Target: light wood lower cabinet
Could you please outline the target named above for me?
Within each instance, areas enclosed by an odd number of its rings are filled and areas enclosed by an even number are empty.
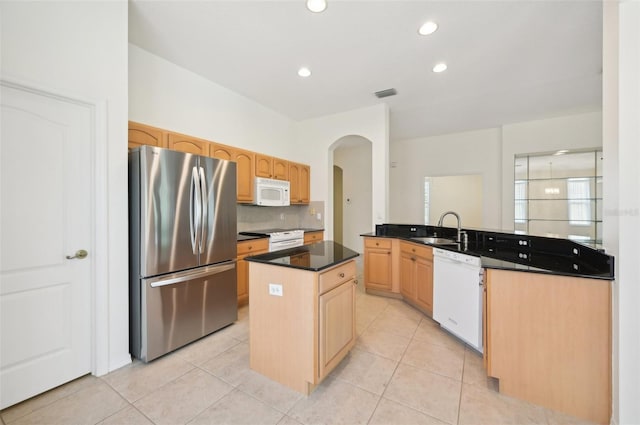
[[[392,263],[392,240],[383,238],[370,238],[364,237],[364,270],[365,288],[380,291],[391,292],[393,284]]]
[[[402,241],[400,243],[400,292],[405,300],[429,315],[432,316],[433,312],[433,255],[431,247]]]
[[[249,267],[248,262],[244,260],[247,256],[260,254],[268,252],[268,238],[261,238],[237,242],[237,296],[238,306],[243,305],[248,303],[249,299]]]
[[[611,411],[611,284],[604,280],[488,269],[486,283],[485,355],[488,375],[499,378],[499,392],[597,423],[609,423]]]
[[[307,395],[325,378],[354,346],[356,337],[355,322],[355,286],[356,266],[354,260],[349,260],[321,272],[261,263],[250,262],[250,368],[286,386]],[[280,285],[281,296],[270,294],[270,285]]]
[[[324,232],[322,231],[316,231],[312,232],[305,232],[304,235],[304,244],[308,244],[317,242],[325,240],[324,239]]]

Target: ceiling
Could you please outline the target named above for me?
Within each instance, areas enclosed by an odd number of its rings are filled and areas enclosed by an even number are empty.
[[[315,14],[306,9],[304,0],[286,1],[185,1],[150,1],[130,0],[129,23],[129,41],[136,45],[295,120],[301,120],[343,112],[385,102],[390,109],[390,140],[414,138],[499,126],[505,124],[601,109],[602,93],[602,5],[601,1],[517,0],[489,1],[398,1],[330,0],[326,12]],[[434,20],[440,28],[431,36],[419,36],[417,28],[427,20]],[[397,96],[379,99],[372,93],[389,88],[396,88]],[[444,73],[432,73],[433,66],[443,60],[449,67]],[[296,72],[300,66],[310,67],[312,75],[304,80]]]

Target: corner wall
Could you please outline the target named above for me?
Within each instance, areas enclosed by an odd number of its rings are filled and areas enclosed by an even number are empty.
[[[103,140],[99,143],[89,140],[96,155],[96,177],[104,189],[95,194],[100,210],[96,218],[96,258],[98,279],[95,311],[97,323],[95,363],[96,374],[101,375],[130,362],[128,333],[128,216],[127,183],[127,75],[128,2],[124,0],[76,2],[47,1],[43,2],[5,1],[0,3],[1,25],[2,76],[29,86],[34,86],[43,90],[105,106],[104,116],[105,128],[98,128],[96,137]]]
[[[343,137],[352,135],[361,136],[372,142],[372,170],[371,174],[372,188],[372,232],[375,224],[387,222],[388,212],[388,167],[389,145],[389,116],[387,104],[379,104],[374,106],[300,122],[296,127],[296,146],[299,156],[304,157],[301,161],[310,164],[312,168],[312,177],[311,192],[312,200],[325,200],[324,218],[325,222],[325,239],[333,240],[333,218],[331,213],[333,209],[333,151],[336,147],[335,143]]]

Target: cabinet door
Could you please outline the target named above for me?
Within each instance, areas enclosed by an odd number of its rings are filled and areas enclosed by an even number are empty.
[[[290,200],[291,204],[297,204],[301,202],[300,193],[300,164],[289,162],[289,171],[290,193]]]
[[[167,148],[167,143],[166,132],[157,128],[129,121],[128,128],[128,148],[130,149],[145,145]]]
[[[254,161],[255,155],[253,152],[241,150],[236,150],[235,155],[235,160],[237,164],[237,201],[241,203],[249,203],[253,201],[254,193]]]
[[[285,181],[289,179],[289,166],[288,161],[278,158],[273,158],[272,162],[273,164],[273,178],[280,180],[285,180]]]
[[[318,232],[306,232],[304,235],[304,244],[308,244],[318,242],[323,240],[324,236],[324,232],[320,231],[316,231]]]
[[[416,261],[416,303],[430,314],[433,315],[433,261],[419,256]]]
[[[391,249],[367,248],[365,250],[365,284],[367,288],[387,291],[391,291],[392,285]]]
[[[336,366],[354,345],[356,336],[355,325],[355,283],[352,279],[320,296],[319,301],[319,366],[318,376],[321,380]]]
[[[237,263],[237,302],[239,306],[243,305],[248,303],[249,294],[248,275],[248,262],[244,260],[244,257],[239,257]]]
[[[210,143],[208,141],[187,136],[175,133],[169,133],[168,144],[169,149],[205,156],[209,156],[209,147]]]
[[[272,157],[256,153],[255,158],[255,177],[273,178]]]
[[[216,158],[226,160],[234,161],[235,149],[231,147],[223,145],[213,144],[210,147],[210,153],[209,151],[210,156]]]
[[[413,301],[416,299],[416,256],[406,252],[401,252],[400,259],[400,291],[403,296]]]
[[[310,200],[310,167],[306,165],[300,164],[299,175],[299,203],[304,204],[309,204]]]

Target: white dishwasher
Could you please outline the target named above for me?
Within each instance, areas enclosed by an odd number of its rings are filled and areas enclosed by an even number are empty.
[[[483,352],[482,335],[482,298],[483,292],[482,271],[480,258],[473,256],[434,247],[433,252],[434,265],[433,292],[433,318],[443,327],[479,351]]]

